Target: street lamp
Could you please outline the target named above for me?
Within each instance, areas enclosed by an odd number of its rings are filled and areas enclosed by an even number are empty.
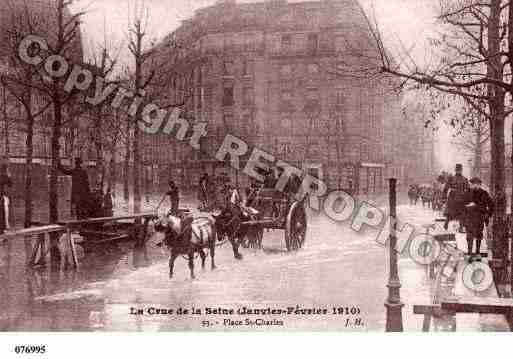
[[[402,311],[403,304],[400,299],[400,290],[401,284],[399,279],[396,247],[397,241],[396,230],[397,224],[396,201],[396,191],[397,179],[393,178],[389,178],[389,197],[390,215],[391,219],[390,223],[389,250],[389,256],[390,264],[388,284],[388,296],[385,302],[386,312],[386,332],[403,332]]]

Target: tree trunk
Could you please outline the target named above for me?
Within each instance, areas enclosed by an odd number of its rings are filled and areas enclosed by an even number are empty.
[[[489,120],[490,128],[491,154],[491,173],[492,193],[495,200],[495,204],[494,223],[498,223],[498,219],[504,216],[506,209],[505,182],[505,149],[504,142],[505,102],[505,94],[503,89],[490,83],[486,89],[490,98],[488,102],[490,116]],[[490,14],[488,24],[488,33],[487,40],[489,53],[497,55],[500,51],[500,41],[501,43],[500,28],[501,0],[490,0]],[[504,71],[500,56],[491,56],[487,63],[487,77],[503,81]],[[494,225],[493,232],[493,238],[498,239],[501,229]]]
[[[2,113],[3,111],[4,123],[5,149],[5,156],[8,160],[10,151],[9,136],[9,122],[7,108],[7,89],[4,87],[2,87],[3,108]]]
[[[481,124],[480,127],[477,128],[475,141],[476,144],[474,150],[474,158],[473,165],[472,176],[476,177],[480,177],[481,168],[482,160],[482,150],[483,146],[482,139],[482,132],[483,128]]]
[[[26,151],[25,181],[25,189],[24,200],[25,204],[24,223],[24,227],[27,228],[31,226],[32,219],[33,215],[32,182],[32,171],[33,149],[34,119],[30,110],[27,110],[26,122],[27,124]]]
[[[53,224],[58,222],[59,218],[58,213],[58,169],[60,162],[60,145],[59,141],[61,137],[62,117],[62,105],[60,101],[59,94],[55,94],[53,98],[54,121],[53,121],[51,141],[51,162],[49,188],[49,222]],[[60,252],[58,246],[58,235],[51,235],[51,260],[54,265],[60,262]]]
[[[111,151],[111,157],[110,161],[109,170],[108,187],[111,189],[111,193],[115,196],[116,190],[116,184],[117,172],[115,154],[116,156],[115,146]]]
[[[130,123],[128,119],[127,120],[126,139],[125,152],[124,161],[124,165],[123,172],[124,170],[123,181],[123,189],[124,199],[127,204],[129,203],[129,178],[130,156]]]
[[[140,213],[141,209],[141,173],[140,167],[141,163],[140,158],[140,135],[138,129],[138,123],[134,127],[133,157],[133,214]]]

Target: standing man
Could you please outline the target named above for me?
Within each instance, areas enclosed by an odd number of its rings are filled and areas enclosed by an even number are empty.
[[[71,200],[72,216],[73,214],[79,219],[90,217],[91,199],[91,194],[87,172],[82,167],[82,162],[81,158],[75,158],[75,167],[72,169],[67,169],[59,164],[58,170],[64,174],[72,177]]]
[[[463,226],[465,211],[464,201],[466,192],[469,190],[469,184],[467,178],[462,175],[463,168],[461,164],[456,164],[455,171],[455,175],[450,177],[446,183],[444,189],[444,195],[447,199],[446,220],[443,228],[448,229],[448,223],[453,220],[458,220],[459,224],[459,232],[463,234]]]
[[[162,199],[158,206],[159,207],[165,199],[166,196],[169,196],[170,202],[170,213],[175,216],[178,215],[179,203],[179,190],[174,181],[170,180],[169,183],[169,188],[165,195]]]
[[[3,234],[5,230],[8,226],[8,206],[6,206],[7,200],[7,192],[6,187],[12,186],[12,182],[7,169],[7,164],[3,163],[0,166],[0,234]]]
[[[469,262],[471,262],[475,258],[472,251],[474,238],[476,241],[476,248],[475,257],[477,261],[481,261],[480,251],[483,234],[484,226],[489,224],[489,220],[493,213],[494,209],[494,204],[492,199],[488,192],[481,187],[482,182],[479,178],[475,177],[470,180],[470,191],[467,192],[465,199],[466,214],[465,225],[467,232],[466,236],[468,248]]]
[[[202,209],[207,209],[208,207],[207,189],[209,184],[209,180],[208,175],[209,174],[205,173],[200,177],[199,184],[199,197]]]

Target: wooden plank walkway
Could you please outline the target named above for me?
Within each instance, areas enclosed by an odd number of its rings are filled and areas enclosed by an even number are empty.
[[[448,299],[447,302],[457,302],[464,303],[466,299],[468,302],[476,304],[472,308],[477,310],[479,309],[483,310],[485,307],[477,307],[478,303],[495,303],[500,302],[495,284],[492,284],[486,291],[475,291],[470,289],[463,281],[463,271],[470,264],[464,259],[457,261],[456,274],[456,278],[454,292],[455,298]],[[473,312],[466,311],[456,313],[456,327],[458,331],[470,331],[477,327],[483,329],[488,328],[493,324],[493,330],[498,331],[511,331],[506,319],[502,314],[480,313],[479,311]],[[458,250],[467,253],[467,247],[466,234],[460,233],[456,233],[456,241]],[[483,240],[481,252],[487,254],[488,251],[485,239]],[[443,308],[448,306],[442,303]],[[486,263],[487,259],[483,259],[483,262]]]
[[[450,234],[442,228],[437,221],[435,228],[431,228],[430,234],[434,235],[436,240],[447,249],[454,248],[460,253],[459,257],[444,263],[437,262],[429,268],[429,276],[434,282],[435,292],[440,291],[433,296],[432,304],[414,305],[413,314],[424,314],[423,331],[430,331],[432,317],[454,313],[455,319],[453,330],[462,331],[475,331],[477,327],[482,331],[508,331],[513,330],[508,323],[505,314],[511,317],[513,300],[509,299],[499,298],[497,290],[494,283],[484,291],[471,290],[463,281],[463,273],[469,265],[467,256],[460,255],[467,253],[466,233],[456,233]],[[482,261],[486,264],[488,260],[488,252],[486,242],[484,239],[481,248]],[[444,295],[440,292],[442,280],[449,286],[450,291]],[[444,278],[440,277],[441,270],[445,273]]]
[[[44,260],[48,253],[51,245],[47,247],[45,243],[46,239],[50,240],[50,233],[63,233],[58,240],[63,242],[63,248],[65,263],[67,263],[70,256],[72,260],[74,267],[78,268],[78,261],[75,240],[72,231],[76,231],[89,224],[97,224],[126,221],[129,220],[135,221],[140,220],[144,220],[144,236],[146,236],[148,224],[150,220],[157,218],[157,213],[142,213],[126,215],[78,220],[64,221],[57,224],[36,226],[17,230],[0,235],[0,243],[13,239],[22,239],[26,240],[36,237],[37,241],[32,248],[32,253],[30,258],[27,262],[28,266],[33,266],[44,263]],[[97,235],[104,234],[107,238],[97,241],[96,244],[116,240],[129,238],[126,233],[116,233],[105,231],[106,232],[98,231]]]

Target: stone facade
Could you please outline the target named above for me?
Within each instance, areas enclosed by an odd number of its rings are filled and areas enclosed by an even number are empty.
[[[245,178],[212,159],[226,134],[232,134],[261,149],[326,181],[331,188],[351,188],[367,193],[381,191],[385,185],[386,168],[401,158],[386,156],[394,147],[386,147],[385,137],[398,137],[396,126],[400,117],[400,96],[393,93],[390,80],[376,75],[377,57],[364,17],[354,0],[323,0],[295,3],[272,1],[253,3],[238,3],[234,1],[220,1],[213,6],[201,9],[153,49],[162,65],[158,72],[168,85],[158,89],[162,103],[182,104],[189,118],[208,123],[208,135],[202,145],[202,153],[195,153],[188,145],[161,136],[147,135],[143,144],[146,149],[145,162],[149,166],[159,162],[160,176],[170,176],[185,185],[196,182],[200,172],[230,172],[235,182],[247,183]]]

